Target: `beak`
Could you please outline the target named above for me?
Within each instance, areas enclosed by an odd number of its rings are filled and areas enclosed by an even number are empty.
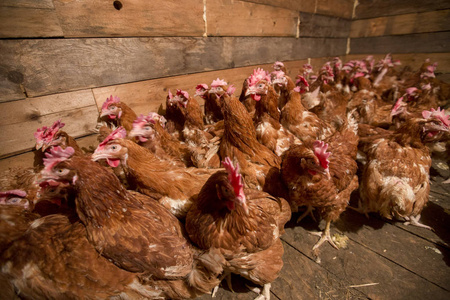
[[[248,96],[252,94],[255,94],[255,90],[253,88],[249,87],[246,91],[245,96]]]
[[[244,197],[240,196],[239,195],[236,199],[238,204],[242,207],[246,215],[249,215],[249,210],[247,205],[245,195]]]
[[[104,151],[97,148],[91,156],[91,160],[96,161],[101,159],[105,159],[109,158],[107,154],[103,152]]]
[[[108,111],[104,111],[102,110],[100,115],[100,119],[101,118],[110,114],[109,113]]]
[[[35,150],[38,150],[42,148],[44,143],[43,141],[38,141],[36,144],[35,148],[37,149]],[[44,151],[43,149],[42,151]]]

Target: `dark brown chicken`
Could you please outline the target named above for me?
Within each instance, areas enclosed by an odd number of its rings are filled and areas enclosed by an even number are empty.
[[[183,219],[188,210],[204,183],[215,170],[208,169],[176,167],[171,162],[160,160],[149,150],[128,139],[124,139],[125,135],[124,129],[120,127],[103,141],[97,148],[92,156],[94,160],[106,159],[109,165],[115,168],[120,165],[124,170],[128,182],[131,188],[156,199],[176,216]]]
[[[311,212],[315,207],[326,222],[326,226],[319,240],[313,248],[314,251],[326,240],[337,249],[330,235],[330,223],[338,219],[340,214],[346,209],[352,192],[358,188],[358,183],[356,158],[358,141],[357,130],[357,125],[350,113],[342,129],[326,140],[326,143],[322,141],[308,142],[303,145],[294,145],[284,154],[281,169],[281,176],[289,192],[289,200],[293,209],[302,206],[307,206],[306,212],[300,217],[298,221]]]
[[[270,293],[270,285],[278,276],[283,264],[282,258],[283,252],[280,236],[284,231],[284,225],[290,218],[291,214],[289,204],[283,198],[276,198],[266,193],[253,189],[245,189],[238,166],[234,167],[230,159],[226,158],[223,164],[227,171],[219,171],[211,176],[205,184],[199,194],[198,199],[191,208],[186,218],[186,228],[192,241],[202,249],[219,249],[228,262],[224,272],[238,274],[260,285],[264,285],[263,295],[267,297]]]
[[[163,279],[168,280],[183,280],[191,285],[198,281],[207,286],[206,292],[218,283],[216,276],[221,270],[205,276],[206,281],[202,280],[204,274],[211,271],[210,267],[197,260],[199,255],[205,255],[205,260],[210,253],[197,253],[185,236],[182,224],[167,210],[155,200],[137,192],[127,191],[120,183],[116,176],[104,167],[86,157],[73,156],[73,149],[69,148],[65,150],[58,147],[52,150],[45,162],[46,166],[42,173],[42,182],[54,181],[72,184],[77,193],[75,200],[79,217],[85,227],[87,239],[97,252],[121,268],[130,272],[139,273],[140,278],[151,280]],[[206,289],[199,285],[192,288]]]
[[[249,187],[262,190],[266,180],[266,176],[272,168],[278,168],[280,163],[280,158],[265,146],[258,142],[252,120],[250,115],[241,102],[236,98],[225,94],[222,103],[222,108],[224,115],[224,132],[220,144],[219,154],[221,158],[229,157],[234,161],[239,163],[244,180]]]

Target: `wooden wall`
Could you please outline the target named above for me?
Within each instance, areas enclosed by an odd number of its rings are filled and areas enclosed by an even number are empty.
[[[243,81],[257,65],[270,70],[273,61],[280,60],[286,63],[291,75],[295,76],[299,67],[309,60],[316,69],[333,56],[339,56],[344,60],[363,57],[373,53],[377,59],[390,52],[404,63],[417,67],[428,57],[439,63],[437,72],[450,73],[448,21],[449,1],[420,1],[312,0],[195,0],[177,1],[159,0],[153,1],[131,0],[4,0],[0,2],[0,133],[0,170],[13,165],[29,165],[34,139],[33,134],[36,129],[60,119],[67,125],[63,128],[84,146],[95,145],[95,137],[92,132],[96,124],[98,109],[109,95],[117,95],[138,113],[156,111],[165,100],[168,90],[180,88],[192,93],[198,83],[209,83],[218,76],[236,85],[239,93]]]

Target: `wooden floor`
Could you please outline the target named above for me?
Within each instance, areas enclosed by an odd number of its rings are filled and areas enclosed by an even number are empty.
[[[332,225],[332,234],[342,241],[342,249],[336,250],[326,243],[320,247],[318,257],[312,253],[312,247],[319,238],[307,232],[325,228],[323,222],[318,224],[309,218],[303,219],[298,225],[293,222],[300,215],[295,213],[286,227],[286,232],[282,237],[284,248],[284,266],[278,279],[271,284],[271,299],[422,299],[430,300],[450,298],[450,184],[440,184],[450,176],[446,161],[434,160],[431,175],[432,184],[429,203],[423,211],[421,221],[434,228],[434,232],[426,229],[405,225],[399,222],[386,221],[375,215],[370,215],[369,219],[349,209],[342,214],[340,220]],[[233,276],[232,283],[234,294],[223,281],[215,299],[253,299],[258,295],[248,289],[244,284],[252,284],[237,276]],[[198,299],[211,299],[211,295],[204,295]]]

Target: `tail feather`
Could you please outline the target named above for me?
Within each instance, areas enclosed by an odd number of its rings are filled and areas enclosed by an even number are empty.
[[[223,272],[223,268],[226,263],[225,259],[218,249],[211,249],[207,251],[200,251],[194,258],[194,266],[192,271],[188,277],[188,283],[193,287],[199,290],[204,293],[210,293],[213,288],[217,286],[220,282],[219,276]]]

